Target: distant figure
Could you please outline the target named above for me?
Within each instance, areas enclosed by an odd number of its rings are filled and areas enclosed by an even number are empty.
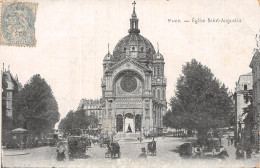
[[[132,133],[132,130],[130,124],[128,126],[127,133]]]
[[[38,146],[38,138],[36,136],[35,141],[35,145],[37,149]]]
[[[228,141],[228,146],[230,146],[230,135],[229,134],[227,139]]]
[[[143,139],[142,138],[141,136],[140,138],[137,139],[141,142],[139,143],[141,143]]]
[[[144,148],[142,148],[142,152],[139,156],[139,158],[147,158],[146,149]]]
[[[232,137],[231,139],[231,145],[233,145],[233,143],[234,139]]]
[[[249,146],[246,151],[246,158],[250,159],[251,158],[252,150]]]
[[[236,155],[236,159],[241,160],[239,159],[244,159],[244,156],[241,150],[239,149],[237,149],[235,153]]]
[[[66,159],[65,154],[66,149],[62,142],[59,142],[57,148],[57,160],[60,161],[64,161]]]
[[[154,136],[152,142],[152,147],[156,149],[156,142],[154,140]]]
[[[226,157],[230,157],[229,156],[226,150],[223,146],[221,146],[220,151],[217,155],[218,158],[221,159],[225,159]]]
[[[221,140],[222,134],[219,130],[218,135],[218,136],[220,143],[221,146]]]
[[[195,155],[196,156],[198,157],[202,155],[202,150],[200,146],[198,145],[196,145],[194,149]]]

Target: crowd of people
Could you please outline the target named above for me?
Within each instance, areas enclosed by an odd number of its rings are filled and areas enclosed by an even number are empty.
[[[240,160],[245,159],[249,159],[253,157],[251,156],[256,157],[255,155],[258,153],[255,148],[247,147],[244,151],[241,147],[237,146],[235,154],[236,155],[236,159]]]

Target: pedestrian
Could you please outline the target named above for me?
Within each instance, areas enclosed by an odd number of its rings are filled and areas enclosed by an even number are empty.
[[[236,159],[241,160],[239,159],[244,159],[244,156],[241,150],[242,149],[237,149],[235,153],[236,157]]]
[[[202,154],[202,150],[200,146],[198,145],[196,145],[194,149],[195,155],[195,157],[200,157]]]
[[[139,158],[147,158],[146,149],[144,148],[142,148],[142,152],[139,156]]]
[[[249,159],[251,158],[252,150],[249,146],[246,151],[246,158]]]
[[[256,153],[256,148],[253,148],[252,151],[253,158],[257,158]]]
[[[65,154],[66,149],[62,142],[59,142],[57,146],[57,160],[60,161],[64,161],[66,159]]]
[[[37,149],[38,146],[38,138],[36,136],[35,141],[35,145]]]
[[[221,146],[221,139],[222,135],[220,131],[219,130],[218,135],[220,144]]]
[[[231,145],[233,145],[233,143],[234,139],[232,137],[231,139]]]
[[[228,141],[228,146],[230,146],[230,135],[229,134],[227,139]]]

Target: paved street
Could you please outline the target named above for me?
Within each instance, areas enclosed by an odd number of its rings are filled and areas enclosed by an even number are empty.
[[[34,149],[22,150],[4,150],[3,162],[3,166],[14,167],[37,167],[41,166],[54,167],[100,167],[128,167],[126,168],[135,167],[179,167],[177,168],[184,167],[239,167],[243,166],[248,167],[255,167],[259,163],[259,158],[253,158],[249,160],[241,161],[235,160],[235,154],[234,156],[235,148],[232,146],[226,146],[227,142],[225,136],[222,141],[229,153],[230,157],[226,161],[216,160],[190,159],[186,159],[180,158],[175,148],[186,141],[191,141],[191,138],[185,139],[169,137],[162,137],[154,139],[157,141],[157,156],[150,156],[146,159],[141,159],[137,157],[141,152],[142,147],[147,147],[147,142],[152,140],[145,140],[141,143],[137,141],[120,141],[121,153],[121,159],[112,159],[104,157],[107,148],[101,148],[98,146],[93,146],[89,149],[87,154],[90,156],[88,159],[78,159],[73,161],[57,162],[56,159],[56,147],[42,147]]]

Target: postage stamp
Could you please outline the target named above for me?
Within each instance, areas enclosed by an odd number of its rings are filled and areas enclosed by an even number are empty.
[[[35,47],[36,45],[35,30],[35,25],[37,9],[38,5],[37,3],[21,2],[0,2],[1,4],[1,18],[0,39],[0,45],[12,46],[27,47]]]

